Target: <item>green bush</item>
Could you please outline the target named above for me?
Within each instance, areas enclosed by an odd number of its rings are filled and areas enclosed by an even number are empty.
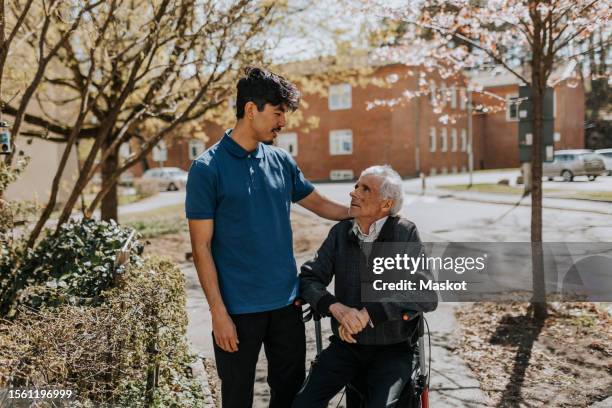
[[[0,269],[2,273],[0,280],[0,315],[13,315],[16,305],[21,304],[37,309],[43,305],[56,306],[66,303],[74,305],[99,305],[102,301],[102,292],[115,284],[117,279],[124,271],[124,267],[115,264],[116,252],[122,248],[130,235],[131,230],[120,226],[113,221],[108,222],[88,219],[70,221],[62,225],[56,233],[52,234],[48,232],[46,237],[32,250],[25,250],[19,254],[12,254],[22,259],[0,255]],[[128,263],[142,264],[141,255],[144,247],[136,240]],[[15,268],[15,261],[20,263]]]
[[[142,266],[128,265],[117,287],[104,292],[104,303],[95,307],[76,306],[65,304],[55,308],[44,307],[38,310],[22,308],[15,320],[0,322],[0,388],[15,387],[25,384],[36,384],[37,388],[54,387],[74,390],[78,396],[78,406],[85,407],[115,406],[120,407],[199,407],[204,405],[201,387],[191,375],[189,365],[194,359],[189,355],[186,335],[187,317],[185,308],[186,300],[183,274],[177,267],[165,260],[149,259]],[[156,369],[158,373],[158,386],[147,393],[147,385]]]

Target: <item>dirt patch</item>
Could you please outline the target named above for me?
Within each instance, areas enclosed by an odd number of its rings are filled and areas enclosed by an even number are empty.
[[[549,318],[542,324],[529,317],[528,304],[504,304],[478,303],[462,307],[457,314],[462,333],[458,351],[479,379],[481,386],[497,407],[537,407],[544,406],[567,407],[588,407],[593,403],[604,399],[612,394],[612,319],[610,314],[591,303],[558,303],[549,305]]]
[[[295,258],[299,261],[304,258],[311,258],[327,236],[331,228],[335,222],[322,219],[313,215],[301,213],[292,212],[291,217],[291,221],[293,233],[293,245]],[[298,261],[298,268],[300,266]]]
[[[179,264],[184,263],[186,259],[185,254],[192,251],[188,232],[182,232],[180,233],[166,234],[144,240],[145,244],[144,256],[156,254],[154,255],[168,257],[173,262]]]

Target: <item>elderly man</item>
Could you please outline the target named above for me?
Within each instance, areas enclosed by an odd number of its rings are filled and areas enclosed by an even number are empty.
[[[433,292],[419,292],[418,301],[405,292],[391,302],[361,302],[361,268],[369,263],[373,251],[371,243],[416,243],[406,245],[421,251],[420,239],[415,224],[397,215],[403,203],[402,181],[399,175],[389,166],[373,166],[363,171],[352,192],[350,210],[353,220],[344,220],[333,226],[314,259],[302,265],[300,277],[301,296],[319,313],[324,316],[332,315],[332,330],[334,334],[330,339],[330,344],[320,355],[306,383],[295,399],[293,408],[307,408],[326,407],[329,401],[346,385],[359,378],[367,407],[395,407],[405,385],[410,379],[412,363],[412,341],[416,326],[414,322],[401,320],[404,311],[429,312],[437,307],[437,295]],[[325,289],[335,275],[335,296]],[[416,274],[417,278],[430,279],[430,273],[421,271]]]

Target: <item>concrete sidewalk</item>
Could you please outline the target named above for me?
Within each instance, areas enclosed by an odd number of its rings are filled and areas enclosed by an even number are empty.
[[[425,315],[431,332],[431,362],[430,401],[430,407],[455,407],[460,408],[485,407],[492,406],[487,397],[481,389],[478,381],[468,366],[455,351],[459,336],[458,330],[459,326],[454,314],[459,305],[455,303],[439,303],[438,308],[433,312]]]

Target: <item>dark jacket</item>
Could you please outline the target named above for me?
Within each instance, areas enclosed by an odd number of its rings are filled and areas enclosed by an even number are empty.
[[[308,302],[322,316],[329,316],[329,306],[338,301],[347,306],[359,309],[366,307],[374,327],[367,326],[358,334],[354,336],[358,343],[366,345],[383,345],[400,343],[412,339],[416,326],[416,321],[405,321],[401,318],[406,311],[421,312],[433,311],[437,306],[437,294],[433,291],[420,291],[418,295],[419,301],[415,302],[415,294],[411,292],[398,292],[392,302],[361,302],[361,279],[360,272],[376,254],[375,248],[367,259],[356,235],[352,232],[353,220],[344,220],[333,226],[325,240],[313,259],[302,265],[300,276],[300,296]],[[421,243],[416,226],[412,222],[397,216],[391,216],[386,221],[375,243],[386,242],[402,242]],[[433,278],[429,271],[420,271],[413,277],[428,280]],[[335,296],[326,289],[335,275]],[[332,318],[332,331],[338,336],[338,322]],[[410,256],[419,256],[414,253]]]

